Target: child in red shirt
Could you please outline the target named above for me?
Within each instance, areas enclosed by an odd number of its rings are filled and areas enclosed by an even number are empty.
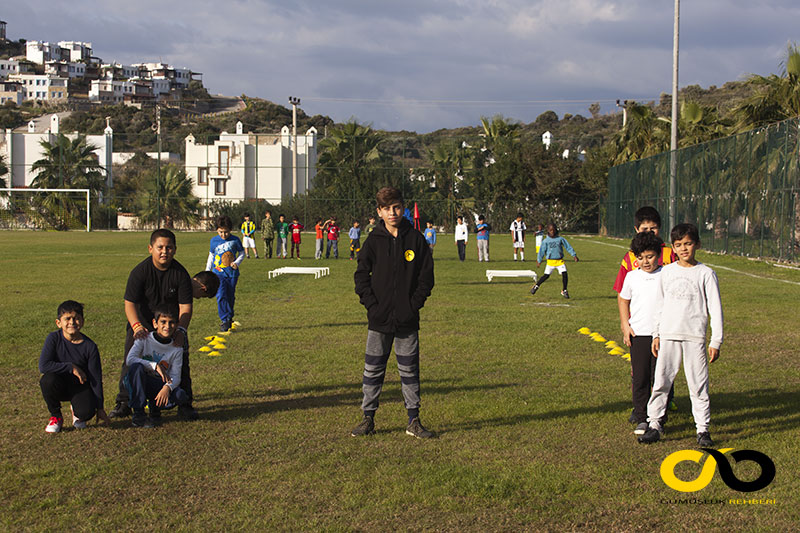
[[[299,261],[300,255],[301,233],[302,229],[304,229],[304,225],[299,223],[297,217],[293,217],[292,222],[289,226],[289,230],[291,234],[291,258],[294,258],[295,248],[297,251],[297,257]]]
[[[327,235],[326,259],[330,257],[331,248],[333,248],[334,258],[338,260],[338,241],[340,229],[336,221],[336,217],[331,217],[325,224]]]

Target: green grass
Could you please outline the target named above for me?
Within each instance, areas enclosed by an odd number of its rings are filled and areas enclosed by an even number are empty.
[[[642,531],[789,531],[800,521],[797,491],[800,370],[796,305],[800,291],[800,272],[734,257],[701,254],[700,259],[718,267],[725,314],[726,337],[720,360],[711,366],[712,435],[720,447],[759,450],[772,458],[778,471],[773,484],[754,494],[740,494],[725,486],[718,474],[703,491],[687,495],[670,490],[660,479],[659,466],[667,454],[696,445],[688,395],[682,373],[675,384],[679,412],[671,417],[665,441],[648,447],[636,444],[627,420],[630,409],[630,365],[576,331],[584,325],[620,342],[615,294],[610,290],[623,252],[621,240],[568,236],[583,261],[569,264],[571,300],[560,298],[560,279],[555,275],[531,298],[527,281],[502,278],[487,284],[484,268],[515,268],[507,236],[492,238],[492,264],[479,264],[471,241],[466,263],[457,262],[455,246],[443,235],[436,250],[436,286],[421,315],[422,422],[439,433],[439,439],[421,442],[404,435],[406,421],[395,362],[391,358],[374,437],[349,438],[349,429],[358,422],[366,317],[353,290],[354,262],[304,260],[293,264],[331,266],[330,277],[284,276],[267,282],[267,271],[287,261],[245,260],[237,293],[237,317],[244,326],[232,335],[223,357],[209,358],[197,351],[204,336],[218,331],[215,301],[198,302],[192,323],[192,374],[200,422],[179,422],[171,411],[157,430],[136,430],[117,420],[110,429],[71,430],[69,421],[61,435],[45,435],[47,412],[38,387],[37,359],[46,333],[54,329],[55,307],[69,297],[87,304],[85,332],[98,343],[104,362],[106,407],[112,406],[124,342],[123,292],[129,270],[147,254],[145,233],[4,233],[0,311],[0,400],[5,409],[0,421],[0,523],[5,530],[244,530]],[[204,266],[210,234],[180,234],[177,257],[192,274]],[[747,497],[775,499],[775,505],[683,505],[664,502],[678,498],[722,499]],[[746,463],[733,468],[744,479],[753,479],[758,471]],[[691,480],[698,471],[685,464],[678,474]],[[313,256],[313,238],[303,244],[305,255]]]

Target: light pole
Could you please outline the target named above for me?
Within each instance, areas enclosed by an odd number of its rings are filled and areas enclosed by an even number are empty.
[[[669,212],[670,228],[674,227],[677,222],[677,159],[678,137],[678,73],[679,51],[679,22],[680,0],[675,0],[674,5],[673,57],[673,77],[672,96],[671,119],[670,162],[669,205]]]
[[[293,197],[297,192],[297,134],[296,130],[297,120],[297,106],[300,105],[300,98],[296,97],[290,96],[289,101],[292,106],[292,165],[293,171],[292,194]]]

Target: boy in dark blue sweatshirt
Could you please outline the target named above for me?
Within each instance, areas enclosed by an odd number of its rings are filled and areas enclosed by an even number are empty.
[[[423,427],[419,419],[420,396],[419,361],[419,313],[434,285],[433,259],[426,240],[403,215],[404,204],[401,192],[393,187],[384,187],[377,192],[377,212],[381,220],[365,241],[358,255],[358,264],[354,276],[356,293],[367,310],[368,330],[362,387],[363,393],[362,409],[364,418],[351,432],[352,436],[368,435],[374,432],[374,418],[378,405],[389,355],[394,344],[401,381],[401,388],[409,420],[406,433],[417,438],[429,438],[435,435]]]
[[[38,363],[39,370],[42,374],[40,381],[41,390],[51,416],[45,431],[49,433],[59,433],[63,424],[61,402],[70,401],[75,429],[85,429],[87,422],[96,415],[107,425],[110,421],[104,409],[104,403],[101,362],[97,345],[87,336],[80,332],[84,322],[83,305],[73,300],[68,300],[58,306],[56,324],[59,329],[49,334],[45,341]]]

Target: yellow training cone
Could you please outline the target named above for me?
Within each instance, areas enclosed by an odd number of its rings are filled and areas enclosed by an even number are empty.
[[[593,338],[596,342],[605,342],[606,340],[605,338],[598,334],[597,336]]]
[[[578,330],[578,333],[585,335],[589,335],[591,332],[591,330],[587,327],[583,327]]]
[[[605,343],[606,348],[607,347],[610,348],[617,347],[618,345],[615,341],[611,340],[610,340]]]
[[[230,335],[230,331],[225,331],[227,332],[218,332],[217,335],[222,336],[226,336]]]
[[[204,337],[204,340],[209,341],[213,340],[215,338],[213,335],[211,336]]]
[[[627,360],[628,361],[630,361],[631,360],[630,353],[626,353],[620,357]]]
[[[625,351],[622,349],[618,347],[616,347],[607,352],[611,355],[621,355],[625,354]]]
[[[225,344],[221,342],[217,341],[213,341],[208,345],[214,348],[225,347]]]
[[[239,329],[237,328],[239,327],[234,324],[232,324],[230,328],[230,331],[235,331],[237,329]]]
[[[219,344],[213,347],[217,350],[226,350],[227,348],[225,345],[220,343],[221,344]]]
[[[198,349],[200,350],[198,351],[203,352],[211,352],[212,350],[213,349],[207,346],[204,346]]]
[[[208,353],[208,356],[221,356],[222,354],[220,352],[216,351],[211,351],[213,352]]]
[[[233,321],[232,324],[233,325],[238,327],[242,325],[241,324],[239,321]]]

